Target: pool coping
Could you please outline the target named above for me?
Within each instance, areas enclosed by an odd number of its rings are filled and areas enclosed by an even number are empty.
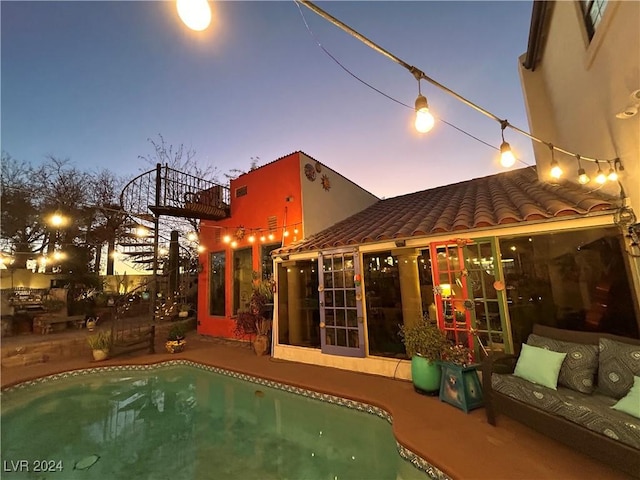
[[[191,360],[180,359],[155,362],[150,364],[110,365],[76,369],[44,376],[19,382],[3,387],[0,391],[1,395],[36,385],[73,377],[78,377],[107,372],[149,371],[161,368],[176,366],[188,366],[272,388],[355,410],[377,416],[393,426],[393,417],[387,410],[364,402],[345,398],[259,377],[205,364]],[[394,433],[397,450],[401,457],[408,461],[416,468],[424,472],[433,480],[452,480],[449,476],[423,458],[400,443]]]

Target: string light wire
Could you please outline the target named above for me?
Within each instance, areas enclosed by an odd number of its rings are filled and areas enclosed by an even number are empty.
[[[308,0],[293,0],[298,6],[302,5],[357,39],[374,50],[408,70],[417,80],[424,80],[439,88],[463,103],[486,116],[511,129],[527,137],[533,141],[546,145],[554,150],[570,156],[576,156],[578,154],[562,148],[541,139],[501,118],[476,104],[432,78],[416,67],[407,63],[395,55],[386,50],[352,28],[320,8]],[[591,162],[598,162],[597,158],[580,155],[580,159]],[[600,159],[602,161],[613,162],[621,165],[619,157],[607,160]],[[392,98],[387,95],[383,93],[387,97]]]

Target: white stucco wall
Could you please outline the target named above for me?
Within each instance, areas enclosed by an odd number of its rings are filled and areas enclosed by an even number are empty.
[[[610,1],[593,39],[589,43],[578,2],[555,2],[548,28],[548,34],[541,58],[534,71],[524,69],[521,64],[524,56],[520,60],[520,72],[531,131],[534,135],[565,149],[588,157],[607,159],[619,157],[625,169],[620,179],[636,215],[640,218],[640,114],[627,119],[618,119],[615,115],[631,103],[630,94],[640,88],[640,1]],[[550,153],[548,147],[533,142],[541,179],[548,180]],[[556,158],[562,165],[567,179],[577,182],[577,163],[575,158],[557,153]],[[583,166],[593,179],[595,175],[595,164],[583,161]],[[619,189],[615,184],[608,184],[604,190],[617,196]],[[606,162],[602,167],[608,170]]]
[[[304,230],[304,236],[308,237],[362,210],[378,201],[377,197],[323,164],[301,153],[300,158],[300,167],[302,198],[302,210]],[[309,180],[305,174],[305,164],[309,164],[315,168],[317,163],[321,172],[315,171],[315,180]],[[326,175],[330,187],[327,191],[322,185],[322,178]]]
[[[640,112],[631,118],[621,119],[615,116],[633,102],[629,95],[640,88],[640,1],[610,1],[591,41],[589,41],[578,1],[555,2],[549,19],[547,37],[542,49],[541,58],[532,72],[521,65],[526,55],[520,56],[519,67],[531,133],[542,140],[583,156],[600,159],[620,158],[624,168],[619,180],[627,197],[625,201],[640,223]],[[545,145],[533,142],[540,180],[549,181],[550,149]],[[565,173],[564,178],[577,183],[577,158],[561,154],[555,155]],[[640,258],[628,256],[635,297],[640,299]],[[621,194],[620,185],[608,181],[601,191],[617,196]],[[583,161],[582,165],[593,180],[596,170],[595,163]],[[600,187],[593,181],[585,187],[594,189]],[[602,169],[608,172],[609,165],[603,162]],[[640,303],[635,307],[640,311]]]

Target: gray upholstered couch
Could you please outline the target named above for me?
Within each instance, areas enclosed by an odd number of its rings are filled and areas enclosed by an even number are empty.
[[[535,324],[533,334],[527,339],[527,344],[567,354],[560,371],[556,391],[513,375],[518,358],[513,355],[492,355],[483,362],[483,381],[485,405],[488,423],[496,425],[496,414],[503,413],[584,453],[640,479],[640,418],[610,408],[633,386],[634,376],[640,376],[640,340],[593,332],[578,332],[558,329]]]

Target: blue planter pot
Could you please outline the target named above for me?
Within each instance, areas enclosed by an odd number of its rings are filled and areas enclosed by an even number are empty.
[[[435,362],[431,362],[422,357],[414,355],[411,360],[411,371],[414,388],[418,393],[430,395],[438,395],[439,393],[441,380],[441,368],[439,364]]]

